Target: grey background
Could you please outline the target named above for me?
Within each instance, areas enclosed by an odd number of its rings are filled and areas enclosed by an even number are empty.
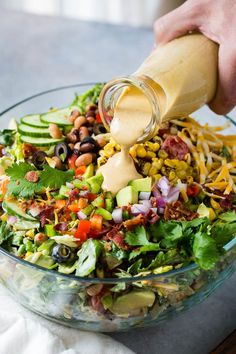
[[[0,8],[0,112],[19,100],[38,92],[59,86],[92,81],[105,81],[113,77],[133,72],[152,49],[153,37],[151,30],[114,26],[39,16],[29,15],[4,10]],[[189,311],[155,328],[138,330],[127,333],[118,333],[110,336],[123,343],[138,354],[173,354],[207,354],[228,335],[236,328],[236,301],[235,297],[236,281],[236,273],[230,280],[226,281],[222,287],[206,301]],[[235,109],[232,115],[236,117]]]

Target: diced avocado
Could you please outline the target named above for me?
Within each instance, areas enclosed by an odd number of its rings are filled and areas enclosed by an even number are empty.
[[[69,193],[71,192],[71,189],[68,187],[64,185],[63,185],[60,187],[59,194],[60,195],[67,198],[69,197]]]
[[[132,186],[137,192],[151,192],[152,186],[152,178],[150,177],[145,177],[147,178],[143,178],[130,181],[128,185]]]
[[[76,188],[81,189],[89,189],[89,185],[85,180],[75,179],[72,183]]]
[[[155,299],[155,295],[153,291],[147,290],[137,291],[139,290],[134,290],[129,293],[124,295],[119,296],[113,303],[111,307],[109,309],[112,313],[123,316],[128,316],[140,309],[141,310],[142,308],[151,307],[154,303]]]
[[[89,165],[88,165],[84,174],[83,173],[83,178],[87,179],[88,178],[92,177],[94,174],[94,166],[95,165],[91,164]]]
[[[134,204],[138,202],[138,191],[131,186],[127,186],[119,191],[116,196],[117,204],[119,207],[126,206],[130,204]]]
[[[100,192],[103,181],[103,177],[102,174],[98,174],[94,176],[87,179],[86,182],[89,184],[91,192],[94,193],[98,193]]]
[[[56,232],[54,228],[54,225],[50,224],[46,224],[44,227],[45,231],[45,233],[48,237],[55,236],[56,234]]]

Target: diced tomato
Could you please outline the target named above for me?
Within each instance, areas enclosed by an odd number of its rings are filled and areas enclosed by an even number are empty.
[[[90,202],[94,201],[97,197],[97,194],[88,192],[86,195],[86,197],[89,201]]]
[[[84,241],[87,239],[87,236],[90,230],[91,226],[91,224],[89,220],[80,220],[78,227],[74,235],[74,237],[78,239],[78,240],[83,242]]]
[[[97,113],[96,116],[96,123],[102,123],[101,117],[99,113]]]
[[[80,210],[79,206],[78,205],[78,201],[73,203],[69,205],[68,204],[68,209],[73,212],[76,213]]]
[[[76,170],[75,162],[78,156],[75,155],[75,154],[71,154],[73,155],[69,157],[68,160],[68,165],[69,169]]]
[[[200,191],[200,187],[196,184],[194,183],[188,186],[187,187],[187,195],[190,197],[194,197],[198,195]]]
[[[75,173],[76,177],[78,177],[84,174],[86,170],[86,166],[81,166],[77,168],[76,167]]]
[[[61,209],[65,206],[66,202],[64,199],[58,199],[60,200],[56,200],[55,203],[55,208],[57,209]]]
[[[94,214],[96,215],[94,215],[90,218],[91,230],[100,231],[102,230],[102,226],[103,218],[101,215]]]
[[[87,207],[88,205],[88,200],[85,198],[79,198],[78,203],[78,205],[79,209],[83,209]]]

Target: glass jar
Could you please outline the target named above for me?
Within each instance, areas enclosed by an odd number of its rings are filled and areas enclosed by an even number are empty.
[[[150,105],[150,110],[151,114],[149,123],[137,141],[140,142],[150,139],[155,135],[160,125],[173,119],[187,116],[205,104],[211,101],[215,94],[217,81],[217,71],[218,45],[201,34],[191,34],[174,40],[166,45],[158,48],[146,59],[135,73],[129,76],[115,79],[107,83],[102,90],[99,102],[99,109],[102,120],[108,131],[112,119],[120,96],[126,94],[124,90],[128,87],[134,87],[140,90],[146,97]],[[132,113],[129,118],[132,119]]]

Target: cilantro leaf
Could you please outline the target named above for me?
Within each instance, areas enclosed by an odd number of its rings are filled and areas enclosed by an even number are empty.
[[[160,250],[160,247],[158,243],[150,243],[148,244],[143,246],[137,249],[132,251],[129,256],[129,260],[131,260],[135,258],[141,254],[148,252],[154,252]]]
[[[45,166],[43,171],[38,171],[39,179],[37,183],[30,182],[25,179],[26,173],[30,171],[37,171],[34,166],[25,162],[21,162],[19,163],[15,163],[10,167],[6,170],[6,174],[10,177],[10,181],[8,185],[8,195],[12,195],[17,196],[21,198],[29,198],[38,193],[42,193],[45,188],[58,189],[64,184],[68,181],[72,180],[74,172],[70,170],[66,171],[57,170],[48,166]]]
[[[211,229],[211,235],[219,248],[224,246],[225,245],[235,236],[236,236],[236,222],[230,223],[229,223],[218,222],[214,224]]]
[[[195,234],[193,245],[193,253],[197,262],[201,268],[206,269],[204,270],[212,269],[219,258],[219,251],[218,251],[216,243],[213,238],[204,233],[200,231]]]
[[[73,170],[64,171],[53,168],[47,165],[45,165],[44,169],[40,173],[40,182],[43,187],[47,187],[53,189],[58,189],[63,185],[72,180],[74,174]]]
[[[35,171],[36,169],[31,165],[27,163],[23,162],[19,164],[15,163],[10,167],[6,170],[6,174],[10,177],[10,181],[8,185],[7,191],[8,195],[12,195],[17,196],[23,198],[28,198],[32,196],[36,193],[39,193],[42,189],[42,185],[39,183],[33,183],[26,180],[25,177],[26,173],[30,171]]]
[[[148,236],[147,232],[144,227],[145,226],[137,226],[134,230],[126,232],[125,240],[128,245],[133,246],[140,246],[149,244]]]

